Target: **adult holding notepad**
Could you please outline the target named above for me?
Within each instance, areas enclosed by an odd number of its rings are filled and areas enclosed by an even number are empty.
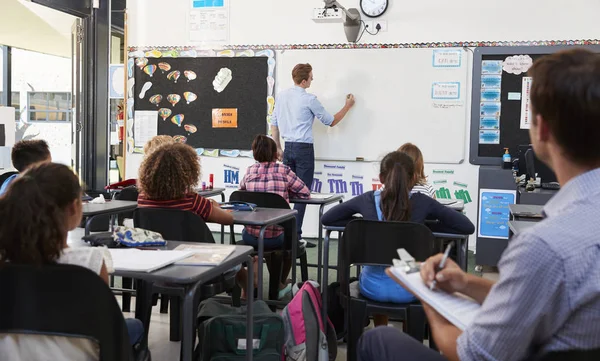
[[[341,110],[334,115],[327,112],[315,95],[311,94],[306,91],[311,85],[313,78],[312,66],[308,64],[297,64],[292,71],[292,76],[295,86],[279,93],[271,120],[271,130],[273,138],[277,145],[279,159],[286,165],[310,188],[312,184],[314,176],[315,161],[312,129],[315,118],[325,125],[332,127],[338,124],[345,116],[355,102],[353,94],[346,95],[345,104]],[[294,208],[298,211],[297,222],[298,239],[301,239],[303,221],[306,204],[295,204]],[[285,151],[282,151],[280,136],[285,142]]]
[[[404,360],[523,360],[534,359],[555,351],[600,350],[600,268],[598,264],[600,251],[600,142],[600,55],[581,49],[574,49],[547,56],[535,62],[528,73],[533,79],[530,95],[533,115],[530,136],[536,155],[555,172],[562,188],[545,206],[543,212],[545,219],[513,238],[499,261],[500,278],[496,283],[466,274],[451,261],[440,271],[441,254],[429,259],[421,268],[422,280],[428,284],[437,280],[438,292],[460,292],[473,298],[482,305],[472,321],[462,331],[424,302],[424,307],[436,343],[444,357],[409,338],[388,328],[381,328],[365,333],[359,347],[359,360],[368,361]]]

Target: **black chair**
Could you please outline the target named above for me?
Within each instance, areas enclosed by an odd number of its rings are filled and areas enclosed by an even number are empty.
[[[434,254],[435,240],[430,230],[425,225],[408,222],[385,222],[361,220],[353,220],[347,225],[342,239],[340,243],[340,252],[339,267],[342,301],[346,308],[348,360],[352,361],[356,360],[357,345],[364,328],[364,321],[370,314],[384,314],[396,319],[403,321],[405,332],[418,340],[422,341],[426,330],[425,315],[419,302],[405,304],[383,303],[367,299],[360,294],[358,282],[349,284],[351,266],[368,265],[389,266],[393,264],[393,259],[398,258],[397,249],[403,248],[418,261],[423,261]]]
[[[6,172],[0,175],[0,186],[10,177],[16,174],[18,174],[18,172],[14,171],[8,171],[10,172]]]
[[[134,226],[160,233],[164,239],[174,241],[202,243],[215,243],[213,236],[203,219],[192,212],[174,209],[148,208],[138,208],[133,212]],[[161,313],[166,313],[170,297],[170,341],[180,341],[181,298],[172,296],[167,297],[171,289],[165,285],[154,285],[155,292],[161,294]],[[224,292],[232,290],[236,284],[235,280],[236,272],[229,272],[217,278],[204,284],[200,288],[201,298],[198,302],[212,297]]]
[[[292,246],[294,237],[298,236],[291,231],[293,225],[289,222],[296,222],[294,218],[281,224],[284,230],[284,249],[269,249],[265,248],[265,258],[269,261],[272,266],[271,271],[276,275],[270,274],[269,279],[269,300],[277,300],[281,278],[283,257]],[[290,209],[290,205],[284,198],[277,194],[266,192],[234,191],[229,198],[229,202],[244,202],[256,204],[259,207],[281,209]],[[297,255],[300,260],[302,281],[308,281],[308,267],[307,256],[305,247],[299,245]],[[234,233],[232,225],[231,230],[232,238]],[[237,243],[243,244],[242,241]]]
[[[5,263],[0,265],[0,288],[3,292],[0,301],[0,333],[34,334],[82,337],[99,343],[101,361],[150,360],[150,354],[144,341],[134,357],[123,316],[111,291],[98,275],[86,268],[70,265],[54,265],[34,266]]]

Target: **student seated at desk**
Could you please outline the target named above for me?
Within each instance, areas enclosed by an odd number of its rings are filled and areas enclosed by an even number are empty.
[[[266,192],[278,194],[287,201],[291,198],[306,199],[310,198],[310,191],[301,179],[286,165],[277,163],[277,146],[274,140],[265,135],[259,135],[253,140],[252,149],[256,163],[248,168],[240,184],[240,189],[255,192]],[[266,249],[282,248],[284,241],[283,227],[276,226],[271,226],[266,229],[264,237],[264,244]],[[260,231],[260,226],[246,226],[242,234],[242,238],[245,244],[258,248],[258,238]],[[291,268],[292,261],[289,257],[284,260],[282,275],[282,280],[286,280]],[[280,299],[291,290],[291,284],[285,282],[280,285]],[[270,270],[270,264],[266,264]]]
[[[322,224],[330,226],[343,226],[351,220],[354,214],[361,214],[365,220],[396,221],[409,221],[419,223],[424,223],[426,219],[434,218],[440,221],[440,225],[450,233],[470,234],[474,233],[474,226],[467,217],[462,214],[444,206],[435,200],[422,193],[410,193],[414,183],[414,161],[405,153],[396,151],[386,155],[383,159],[380,166],[380,179],[384,186],[381,190],[367,192],[348,201],[335,206],[322,216]],[[359,288],[362,295],[379,302],[405,303],[416,300],[414,296],[400,286],[385,274],[385,267],[379,266],[364,266],[360,276]],[[375,326],[386,325],[389,317],[383,315],[374,315]],[[375,241],[385,242],[385,239]]]
[[[430,197],[435,199],[436,197],[434,188],[427,182],[427,178],[424,172],[424,161],[422,153],[419,148],[415,145],[411,143],[404,143],[397,151],[403,152],[410,156],[413,160],[415,164],[415,170],[414,181],[415,185],[411,188],[411,193],[422,193],[427,195]]]
[[[196,189],[200,178],[200,165],[198,157],[194,149],[187,145],[175,143],[160,146],[149,154],[142,163],[139,172],[138,185],[140,189],[138,200],[138,207],[163,208],[171,208],[193,212],[207,222],[229,225],[233,224],[233,215],[221,209],[218,203],[207,199],[196,193]]]
[[[4,196],[0,198],[0,265],[4,262],[42,266],[50,263],[70,264],[87,268],[97,273],[108,285],[108,273],[105,261],[110,255],[101,248],[86,247],[70,248],[67,244],[68,233],[80,224],[82,217],[82,190],[78,178],[67,166],[53,163],[43,163],[31,167],[13,182]],[[0,336],[0,354],[9,355],[18,359],[24,359],[99,360],[99,346],[88,339],[35,335],[5,334]],[[125,319],[132,347],[142,340],[144,330],[141,321],[134,319]]]
[[[48,145],[45,140],[24,140],[16,143],[13,147],[11,153],[11,158],[13,165],[20,174],[33,165],[45,162],[51,162],[52,160]],[[14,174],[5,180],[0,189],[0,195],[3,195],[7,191],[8,187],[11,183],[19,174]]]

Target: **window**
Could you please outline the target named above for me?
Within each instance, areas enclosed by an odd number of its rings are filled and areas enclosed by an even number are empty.
[[[15,108],[15,120],[19,121],[20,117],[20,93],[18,92],[11,92],[11,106]],[[1,90],[0,92],[0,100],[2,97],[3,92]]]
[[[28,117],[29,121],[36,122],[50,121],[53,122],[67,122],[71,121],[71,93],[65,92],[29,92],[27,97],[28,103]]]

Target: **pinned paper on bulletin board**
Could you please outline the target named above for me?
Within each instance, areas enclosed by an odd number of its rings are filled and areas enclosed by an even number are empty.
[[[216,108],[212,110],[212,128],[238,128],[238,112],[237,108]]]
[[[532,77],[523,77],[522,82],[521,106],[520,125],[520,129],[530,129],[531,119],[532,116],[530,98],[530,91],[532,83]]]

